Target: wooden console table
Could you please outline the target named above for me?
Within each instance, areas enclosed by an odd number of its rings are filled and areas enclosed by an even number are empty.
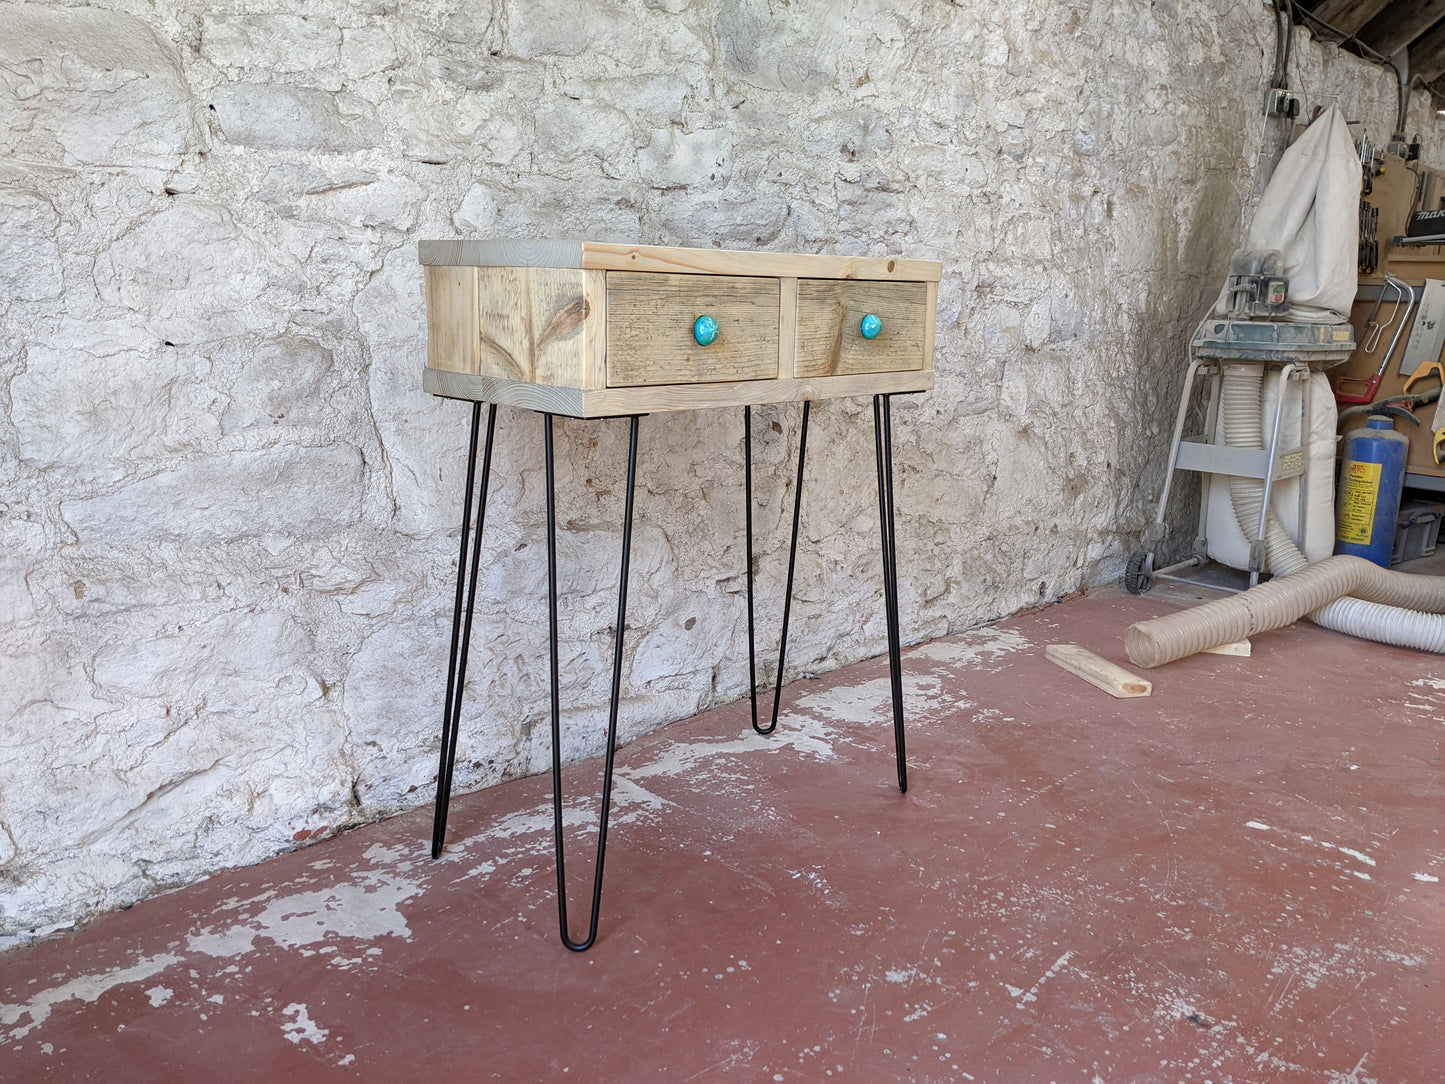
[[[439,858],[444,841],[469,647],[498,404],[527,408],[543,415],[547,518],[554,835],[561,939],[570,950],[585,951],[597,937],[616,742],[640,417],[650,412],[743,406],[750,686],[753,728],[771,734],[778,721],[800,516],[811,400],[872,394],[884,588],[898,784],[907,791],[894,524],[890,396],[930,389],[940,263],[929,261],[560,242],[421,241],[419,259],[425,267],[428,351],[423,387],[435,395],[472,401],[468,464],[431,852]],[[553,417],[630,418],[630,440],[608,731],[589,931],[583,941],[572,940],[568,923],[562,821]],[[792,530],[772,718],[765,726],[758,718],[753,586],[751,406],[794,401],[803,402]],[[476,475],[482,402],[489,404],[479,484]]]

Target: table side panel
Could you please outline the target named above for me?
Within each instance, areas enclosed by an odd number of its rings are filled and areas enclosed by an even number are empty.
[[[468,266],[425,267],[425,295],[428,341],[428,366],[433,369],[463,372],[479,372],[481,363],[481,351],[477,299],[477,268]]]
[[[809,377],[920,370],[925,367],[928,297],[928,284],[921,282],[889,282],[803,279],[798,284],[797,344],[794,375]],[[881,318],[881,331],[873,340],[864,339],[859,327],[864,316],[871,313]]]
[[[606,352],[607,348],[606,329],[606,272],[585,269],[582,273],[584,280],[584,294],[586,305],[584,328],[584,370],[582,386],[587,389],[602,389],[606,387]]]
[[[785,277],[780,280],[780,313],[778,347],[778,364],[777,375],[779,379],[789,378],[793,376],[797,331],[798,301],[798,280],[794,277]]]
[[[780,288],[777,278],[730,277],[621,272],[607,272],[607,382],[610,387],[623,387],[777,379],[779,354]],[[706,347],[693,340],[693,321],[703,313],[716,318],[719,338]]]
[[[584,377],[586,337],[583,330],[588,311],[583,271],[573,269],[478,267],[477,272],[481,357],[479,375],[531,381],[540,384],[581,386]]]
[[[931,373],[934,368],[934,359],[939,285],[937,281],[927,282],[926,309],[924,323],[924,342],[923,369]]]

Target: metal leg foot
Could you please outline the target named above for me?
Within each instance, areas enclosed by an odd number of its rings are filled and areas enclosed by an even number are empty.
[[[890,395],[875,395],[873,399],[881,533],[884,591],[898,784],[901,792],[906,792],[908,787],[905,743],[901,662],[901,638],[897,583],[897,557],[895,528]]]
[[[779,717],[791,604],[800,522],[801,501],[811,401],[805,400],[803,406],[794,506],[775,692],[770,722],[765,726],[760,726],[757,699],[752,528],[751,414],[750,407],[744,407],[745,429],[745,510],[747,575],[750,696],[753,729],[759,734],[766,735],[775,731]]]
[[[477,401],[472,410],[458,571],[440,752],[431,851],[432,859],[439,858],[444,844],[467,665],[496,419],[496,404],[489,404],[489,408],[474,538],[470,529],[481,406]]]
[[[548,567],[551,715],[554,834],[561,943],[570,950],[580,952],[591,948],[597,937],[608,828],[617,732],[635,488],[639,416],[631,416],[627,480],[612,679],[599,828],[588,933],[582,942],[571,940],[568,917],[562,815],[557,588],[555,485],[552,414],[544,415]]]

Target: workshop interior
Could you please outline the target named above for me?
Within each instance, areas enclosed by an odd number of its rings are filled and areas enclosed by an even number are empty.
[[[1445,922],[1445,6],[1414,0],[1165,0],[1129,5],[910,0],[429,0],[425,4],[29,3],[0,7],[0,1079],[921,1080],[1427,1081],[1439,1077]]]

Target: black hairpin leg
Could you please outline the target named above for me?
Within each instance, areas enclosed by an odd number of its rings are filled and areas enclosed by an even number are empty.
[[[901,791],[906,793],[908,784],[905,746],[901,662],[901,640],[897,583],[897,556],[895,528],[890,395],[874,395],[873,402],[881,532],[884,591],[898,783]]]
[[[804,400],[803,408],[793,517],[774,700],[770,723],[765,727],[761,726],[758,719],[754,609],[754,586],[752,533],[751,408],[745,405],[745,507],[748,613],[750,692],[753,729],[760,734],[770,734],[775,730],[779,716],[790,613],[790,609],[800,522],[801,499],[811,401]]]
[[[631,416],[627,483],[612,678],[599,830],[588,935],[581,943],[571,940],[567,909],[567,891],[564,858],[561,782],[561,737],[560,728],[555,493],[552,414],[544,415],[548,561],[552,766],[555,849],[561,943],[572,951],[582,952],[591,947],[597,937],[616,745],[634,501],[639,422],[641,416]]]
[[[496,418],[496,404],[489,405],[475,532],[470,531],[481,403],[475,402],[472,413],[461,534],[460,551],[442,731],[431,850],[433,860],[440,856],[444,843],[468,657]]]

